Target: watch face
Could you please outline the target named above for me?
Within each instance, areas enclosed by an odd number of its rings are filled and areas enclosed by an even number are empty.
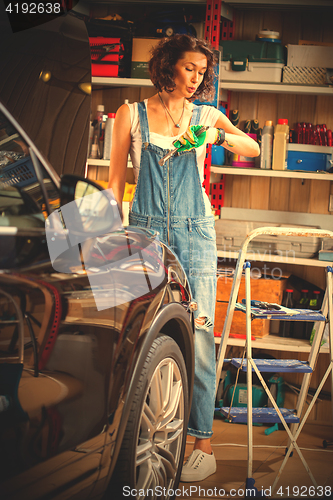
[[[170,26],[166,28],[165,33],[167,37],[168,35],[168,37],[173,35],[174,33],[174,31],[172,27]]]

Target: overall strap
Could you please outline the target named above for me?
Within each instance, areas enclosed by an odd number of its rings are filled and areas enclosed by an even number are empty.
[[[142,144],[148,143],[150,142],[149,131],[147,112],[145,104],[143,100],[142,102],[137,103],[139,116],[140,126],[141,132]]]
[[[199,125],[201,114],[202,106],[200,106],[194,105],[190,126],[195,125]]]

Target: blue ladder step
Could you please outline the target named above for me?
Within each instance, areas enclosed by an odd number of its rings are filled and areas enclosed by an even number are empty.
[[[281,309],[262,309],[258,307],[251,306],[251,314],[252,318],[256,318],[276,320],[299,321],[326,321],[326,317],[322,313],[321,311],[317,311],[305,309],[291,309],[280,306],[277,306]],[[246,304],[237,302],[235,305],[235,310],[240,311],[246,313]]]
[[[282,372],[305,373],[312,373],[313,369],[309,366],[307,361],[301,361],[293,359],[252,359],[260,372]],[[232,358],[231,363],[237,368],[241,367],[242,371],[247,371],[247,359],[245,358],[242,365],[242,358]],[[251,371],[254,371],[253,367]]]
[[[252,408],[252,419],[254,423],[277,423],[282,422],[277,412],[274,408]],[[237,423],[247,423],[247,407],[232,407],[230,412],[229,421]],[[296,415],[296,410],[292,409],[283,408],[279,408],[280,411],[287,424],[288,423],[298,423],[299,419]],[[224,417],[228,418],[229,411],[230,407],[221,407],[220,411]]]

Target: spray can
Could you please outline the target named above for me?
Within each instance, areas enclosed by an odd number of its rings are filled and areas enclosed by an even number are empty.
[[[272,169],[272,161],[273,143],[274,129],[272,120],[266,121],[262,131],[261,140],[260,166],[261,169]]]
[[[287,169],[287,145],[289,138],[289,127],[287,119],[279,119],[274,131],[273,149],[272,166],[272,170],[283,170]]]
[[[108,113],[108,118],[107,118],[105,130],[104,145],[103,159],[106,160],[110,160],[111,146],[112,133],[115,117],[115,113]]]

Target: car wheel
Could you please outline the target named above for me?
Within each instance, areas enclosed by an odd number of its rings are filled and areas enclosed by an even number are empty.
[[[136,497],[153,499],[155,498],[164,499],[172,498],[172,491],[178,484],[183,461],[186,439],[188,412],[188,387],[185,363],[181,352],[175,341],[168,336],[162,335],[155,340],[151,347],[139,380],[133,400],[120,454],[117,463],[116,476],[123,486],[136,491]]]

